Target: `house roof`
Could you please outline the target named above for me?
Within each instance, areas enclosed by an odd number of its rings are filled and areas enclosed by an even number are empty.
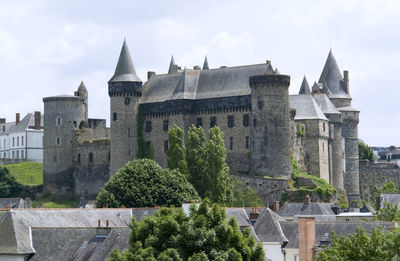
[[[311,93],[309,85],[307,81],[306,76],[304,76],[303,79],[300,89],[299,94],[309,94]]]
[[[384,206],[384,202],[387,202],[391,204],[392,205],[398,205],[396,206],[400,207],[400,194],[381,194],[380,197],[380,208],[383,208]]]
[[[341,113],[330,100],[325,93],[317,93],[312,95],[315,101],[321,109],[324,114],[341,114]]]
[[[29,113],[16,125],[14,125],[9,128],[3,133],[1,134],[6,134],[6,135],[14,133],[23,132],[30,128],[33,128],[35,124],[35,120],[34,113]],[[43,114],[41,114],[41,124],[39,125],[43,126]]]
[[[113,76],[109,81],[109,83],[116,82],[142,82],[136,73],[134,67],[130,53],[126,41],[124,40],[117,65]]]
[[[279,221],[286,221],[278,215],[273,211],[268,208],[262,211],[255,224],[254,223],[254,228],[255,232],[260,240],[260,241],[265,242],[287,242],[288,240],[284,234],[280,225]]]
[[[21,198],[0,198],[0,209],[11,208],[21,208],[25,207],[25,200]]]
[[[309,204],[301,203],[288,203],[281,207],[277,212],[277,214],[283,217],[287,216],[306,215],[334,215],[334,213],[331,209],[330,203],[310,202]]]
[[[321,109],[318,105],[314,99],[311,94],[300,94],[298,95],[290,95],[289,98],[289,106],[292,108],[296,109],[296,113],[295,120],[312,119],[328,120],[325,116]]]
[[[221,68],[204,70],[186,69],[182,73],[156,75],[150,78],[145,84],[143,88],[142,99],[141,103],[147,103],[164,102],[168,100],[191,99],[203,99],[238,96],[250,95],[249,77],[267,73],[273,73],[272,66],[268,63],[263,64],[249,65],[242,66]]]
[[[318,82],[322,84],[327,86],[330,92],[329,97],[332,98],[340,98],[351,99],[350,95],[347,93],[345,87],[343,83],[343,78],[340,71],[333,54],[332,50],[330,50],[322,72]]]
[[[249,219],[245,209],[243,208],[225,208],[226,216],[226,220],[228,220],[233,217],[236,217],[237,220],[239,225],[241,228],[250,227]]]

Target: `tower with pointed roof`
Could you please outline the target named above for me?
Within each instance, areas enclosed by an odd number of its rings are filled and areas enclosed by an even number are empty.
[[[138,108],[142,91],[142,80],[137,76],[126,41],[124,41],[114,74],[108,83],[108,91],[110,98],[110,119],[111,123],[110,150],[110,156],[111,160],[110,165],[110,173],[113,174],[117,170],[125,165],[130,160],[136,159],[137,151],[137,122]]]

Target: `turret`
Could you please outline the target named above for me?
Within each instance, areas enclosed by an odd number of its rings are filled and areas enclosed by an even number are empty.
[[[110,168],[110,175],[114,174],[116,170],[124,166],[127,162],[136,158],[137,148],[137,120],[138,108],[142,91],[142,81],[136,74],[129,50],[126,41],[124,41],[113,77],[108,81],[111,112],[110,119],[111,123],[110,152],[111,159]]]
[[[209,68],[207,57],[206,55],[205,58],[203,65],[202,70],[208,70]]]
[[[74,96],[76,96],[80,97],[84,99],[85,111],[86,109],[85,116],[85,122],[89,121],[88,120],[88,92],[85,85],[83,81],[81,81],[81,82],[77,90],[77,91],[74,92]]]
[[[276,71],[268,70],[265,74],[261,75],[251,76],[249,80],[249,84],[251,88],[252,125],[251,130],[251,172],[257,175],[265,175],[277,177],[289,177],[291,173],[290,144],[290,130],[289,99],[288,88],[290,84],[290,77],[287,75],[281,75]]]

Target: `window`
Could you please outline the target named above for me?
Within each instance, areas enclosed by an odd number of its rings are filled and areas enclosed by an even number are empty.
[[[12,145],[14,148],[15,144],[15,137],[13,137],[12,140]]]
[[[253,122],[253,126],[256,127],[257,123],[256,119],[254,117]]]
[[[233,150],[233,137],[229,137],[229,149],[232,150]]]
[[[75,121],[73,121],[74,126],[76,129],[77,125],[77,122]]]
[[[113,118],[112,116],[113,121],[116,121],[117,119],[117,112],[113,112]]]
[[[323,123],[323,132],[325,132],[325,127],[326,129],[325,124],[325,123]]]
[[[57,161],[57,156],[55,154],[53,157],[53,162],[56,163]]]
[[[163,131],[165,132],[169,131],[168,130],[169,121],[168,120],[164,120],[163,123]]]
[[[210,128],[212,128],[217,125],[217,120],[216,116],[212,116],[211,118],[210,116]]]
[[[131,155],[131,151],[132,150],[128,149],[128,154],[129,158]]]
[[[151,132],[152,130],[152,122],[150,121],[146,121],[145,124],[145,131],[147,132]]]
[[[243,125],[244,127],[248,127],[249,125],[249,114],[244,114],[243,117]]]
[[[325,149],[324,142],[322,142],[323,148],[323,152]]]
[[[24,159],[24,152],[25,151],[21,150],[21,159]]]
[[[164,152],[165,154],[168,150],[168,140],[164,140]]]
[[[203,126],[203,122],[201,117],[200,117],[196,119],[196,127],[198,128]]]
[[[17,137],[17,146],[19,146],[19,141],[20,141],[19,137]]]
[[[14,158],[14,151],[12,151],[12,158]]]
[[[81,157],[80,153],[78,153],[77,158],[77,162],[80,163],[81,161]]]
[[[16,151],[16,158],[19,159],[19,151]]]
[[[61,138],[60,137],[56,137],[56,144],[59,145],[61,144]]]
[[[258,104],[258,108],[261,110],[263,107],[263,101],[259,101]]]
[[[131,129],[129,128],[128,127],[127,132],[128,137],[131,137]]]
[[[245,148],[248,149],[249,149],[249,136],[246,136],[245,139]]]
[[[94,159],[93,157],[93,153],[90,152],[89,155],[89,163],[93,163]]]
[[[227,123],[228,127],[229,128],[233,128],[234,126],[234,115],[228,115],[228,120],[227,118],[228,121],[228,125]]]
[[[56,120],[56,125],[59,126],[62,124],[62,120],[61,117],[57,117]]]
[[[24,136],[21,136],[21,146],[24,146]]]

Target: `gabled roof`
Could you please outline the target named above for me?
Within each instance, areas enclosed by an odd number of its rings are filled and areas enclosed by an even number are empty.
[[[326,95],[325,93],[316,93],[312,95],[314,96],[313,97],[316,102],[321,109],[324,114],[341,114],[340,112],[330,100]]]
[[[266,208],[268,209],[263,210],[254,225],[254,229],[260,241],[265,242],[287,242],[288,240],[283,233],[282,229],[280,225],[279,221],[286,221],[284,219],[271,210],[272,209]]]
[[[126,41],[124,40],[123,46],[122,47],[117,65],[113,76],[109,81],[109,83],[114,82],[142,82],[135,72],[134,66],[132,60]]]
[[[226,220],[228,220],[233,217],[237,217],[236,218],[238,221],[238,223],[241,228],[249,227],[252,225],[250,225],[246,211],[244,208],[225,208],[226,216]]]
[[[34,113],[29,113],[16,125],[11,126],[8,130],[1,134],[9,134],[14,133],[23,132],[30,128],[31,128],[35,125],[34,121],[35,121],[34,117]],[[43,114],[41,114],[41,124],[39,125],[43,126]]]
[[[351,98],[349,94],[346,91],[346,89],[343,83],[343,78],[339,68],[333,55],[333,54],[332,50],[330,50],[322,72],[318,82],[322,84],[327,86],[330,91],[331,94],[328,96],[331,98],[347,98],[347,99]]]
[[[311,202],[309,204],[301,203],[288,203],[281,207],[277,212],[277,214],[283,217],[289,216],[304,215],[334,215],[334,213],[331,208],[329,203]]]
[[[311,93],[309,85],[307,81],[306,76],[304,76],[303,79],[300,89],[299,94],[309,94]]]
[[[314,99],[311,94],[300,94],[298,95],[290,95],[289,98],[289,106],[292,108],[296,109],[296,113],[295,120],[312,119],[328,120],[325,116],[321,109],[318,105]]]

